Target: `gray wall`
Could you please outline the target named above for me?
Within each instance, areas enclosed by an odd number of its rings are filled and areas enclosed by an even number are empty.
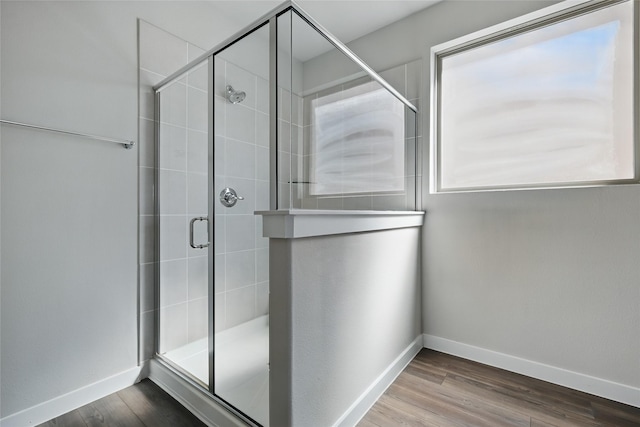
[[[1,243],[3,255],[1,267],[1,364],[0,417],[5,417],[137,366],[138,258],[137,232],[138,200],[138,155],[149,155],[149,146],[139,146],[129,152],[119,146],[2,125],[1,160]],[[261,14],[260,9],[240,23],[221,15],[213,2],[47,2],[1,1],[2,118],[108,136],[137,140],[138,124],[137,18],[143,18],[201,46],[212,46]]]
[[[630,186],[576,189],[492,192],[474,194],[424,195],[424,208],[427,212],[423,238],[423,331],[427,334],[635,387],[640,386],[640,309],[640,262],[640,186]],[[357,54],[376,69],[383,69],[424,56],[425,70],[429,70],[428,53],[431,46],[546,6],[550,2],[482,1],[446,1],[349,44]],[[421,100],[424,128],[423,135],[428,135],[428,87]],[[426,154],[423,175],[428,176]],[[427,71],[422,84],[429,85]],[[428,189],[426,177],[422,188]]]
[[[271,293],[271,339],[270,343],[271,389],[271,425],[321,427],[333,425],[420,334],[420,269],[419,264],[420,228],[407,228],[392,230],[295,239],[270,239]]]

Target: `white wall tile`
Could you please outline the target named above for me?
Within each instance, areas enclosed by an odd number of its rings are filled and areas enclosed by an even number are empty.
[[[215,273],[214,282],[214,292],[217,294],[225,291],[226,273],[226,254],[221,254],[219,255],[215,255],[214,260],[214,275]]]
[[[160,341],[159,345],[161,354],[187,344],[188,318],[188,307],[187,302],[163,308],[160,309]]]
[[[187,220],[185,216],[162,216],[160,219],[160,260],[163,261],[175,259],[186,258],[187,254],[186,250],[188,245],[187,234]]]
[[[208,134],[209,133],[189,130],[187,132],[187,171],[189,172],[202,173],[207,174],[210,159],[208,151]]]
[[[228,104],[226,107],[226,134],[228,138],[230,138],[252,144],[255,143],[255,127],[256,113],[253,109],[246,107],[241,104]]]
[[[268,80],[258,77],[257,80],[257,98],[256,109],[260,112],[268,114],[269,112],[269,91]]]
[[[160,134],[159,143],[160,141],[159,163],[161,169],[167,169],[185,171],[187,163],[186,158],[187,147],[186,143],[187,139],[187,130],[183,127],[166,124],[161,124],[160,129]]]
[[[233,215],[226,218],[226,249],[227,253],[239,251],[244,251],[254,249],[255,245],[255,221],[253,215]],[[229,270],[226,275],[229,276]]]
[[[214,226],[214,253],[217,255],[226,253],[226,217],[223,215],[215,215]]]
[[[255,250],[251,250],[247,251],[226,253],[226,289],[227,291],[255,284]]]
[[[187,173],[187,211],[191,217],[200,216],[207,216],[208,212],[208,182],[207,175],[192,173]]]
[[[188,73],[187,78],[187,82],[188,86],[196,88],[208,93],[208,61],[206,61],[201,64]]]
[[[214,175],[225,175],[226,173],[225,150],[226,152],[226,139],[221,136],[215,136],[214,145],[214,153],[213,157],[214,165]]]
[[[268,181],[270,177],[270,150],[267,148],[257,146],[256,149],[256,179],[266,181]]]
[[[269,116],[266,114],[258,112],[256,115],[256,145],[267,148],[269,148],[270,144],[270,131]]]
[[[255,152],[256,148],[255,145],[234,140],[227,139],[225,160],[227,167],[227,176],[250,179],[255,179]]]
[[[267,247],[262,249],[256,249],[256,282],[265,282],[269,280],[269,252]]]
[[[189,301],[188,306],[188,341],[191,342],[208,337],[208,300],[207,297]]]
[[[187,127],[192,130],[198,130],[204,132],[208,132],[208,100],[207,93],[193,87],[189,87],[187,91]]]
[[[164,261],[160,263],[160,307],[164,307],[181,303],[186,302],[188,293],[187,286],[187,259],[179,259],[181,260]]]
[[[214,56],[214,95],[218,97],[225,98],[226,94],[225,88],[227,84],[226,79],[226,68],[227,62],[218,55]]]
[[[260,316],[265,315],[269,313],[269,281],[265,282],[259,283],[258,282],[256,292],[256,316]]]
[[[226,317],[226,327],[232,327],[253,319],[255,316],[256,296],[255,291],[255,286],[250,286],[227,292]]]
[[[215,296],[214,301],[214,331],[219,332],[226,329],[226,293],[222,293]]]
[[[171,84],[162,90],[160,106],[160,118],[161,122],[171,124],[177,126],[186,127],[187,103],[187,87],[181,80]]]
[[[205,297],[208,295],[208,256],[203,256],[201,257],[193,257],[188,259],[188,299],[190,300]]]
[[[220,135],[225,137],[227,130],[227,125],[226,121],[227,113],[227,101],[223,98],[215,95],[214,102],[214,133],[216,136]]]
[[[159,170],[159,200],[160,214],[165,215],[169,214],[174,215],[186,215],[186,190],[187,188],[186,173],[177,171],[167,170]]]
[[[263,221],[262,216],[258,215],[255,218],[255,222],[256,226],[255,231],[256,239],[256,243],[255,245],[256,249],[263,249],[269,247],[269,239],[264,237],[263,236]]]

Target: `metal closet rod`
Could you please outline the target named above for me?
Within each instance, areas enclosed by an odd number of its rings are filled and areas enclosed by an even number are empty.
[[[54,128],[40,126],[18,122],[6,120],[0,120],[0,123],[23,127],[52,132],[82,137],[100,141],[116,143],[120,144],[126,149],[130,149],[135,146],[135,142],[130,140],[118,139],[77,132],[67,131]]]

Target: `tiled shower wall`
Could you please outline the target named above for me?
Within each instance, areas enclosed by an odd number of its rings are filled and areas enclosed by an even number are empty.
[[[227,329],[268,313],[269,276],[268,239],[262,237],[262,217],[253,215],[255,210],[269,210],[269,93],[267,80],[224,59],[220,55],[215,58],[214,74],[215,90],[215,129],[214,156],[215,184],[214,189],[215,203],[215,277],[214,320],[216,332]],[[243,199],[233,207],[227,208],[217,202],[217,195],[226,187],[232,187]],[[231,104],[224,96],[227,84],[236,90],[246,92],[246,98],[241,103]],[[251,51],[243,53],[251,57]],[[268,64],[263,64],[268,71]]]
[[[269,208],[268,101],[267,81],[226,61],[217,60],[215,68],[215,195],[226,186],[234,187],[245,199],[229,210],[216,202],[214,227],[215,273],[215,331],[220,331],[268,313],[268,240],[262,237],[261,217],[255,217],[252,212]],[[208,249],[193,249],[188,246],[188,222],[192,217],[207,216],[208,127],[207,120],[207,83],[208,69],[206,63],[163,91],[161,135],[162,151],[160,170],[161,228],[168,231],[162,235],[160,269],[162,286],[160,302],[163,331],[161,335],[162,351],[167,351],[207,336],[207,267]],[[153,85],[202,54],[204,50],[142,20],[139,24],[139,126],[140,130],[139,187],[139,201],[140,360],[153,358],[155,347],[155,275],[157,271],[154,206],[155,177],[154,104]],[[232,105],[223,97],[227,83],[248,94],[242,104]],[[203,243],[203,223],[196,223],[196,243]]]
[[[171,153],[163,156],[160,173],[162,184],[160,197],[166,202],[161,208],[161,220],[167,222],[172,233],[162,240],[174,243],[162,247],[160,269],[167,279],[165,284],[171,284],[171,288],[163,290],[160,303],[163,308],[163,319],[170,327],[162,338],[170,346],[185,344],[188,340],[206,336],[207,249],[197,253],[187,252],[187,218],[192,215],[206,215],[207,129],[206,119],[207,101],[206,87],[207,71],[206,66],[193,72],[167,90],[167,97],[172,101],[163,112],[168,122],[162,125],[161,131],[171,137],[165,140],[172,147],[163,147],[163,153]],[[140,19],[139,24],[139,154],[139,213],[140,359],[146,360],[154,356],[155,344],[155,293],[157,265],[154,210],[156,182],[154,124],[154,95],[152,86],[200,55],[204,50]],[[204,188],[204,198],[200,197]]]

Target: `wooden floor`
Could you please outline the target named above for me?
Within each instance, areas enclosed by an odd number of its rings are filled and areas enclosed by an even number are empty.
[[[203,427],[207,426],[156,385],[149,380],[143,380],[142,382],[105,397],[40,425],[39,427],[176,427]]]
[[[593,426],[640,427],[640,409],[484,365],[431,350],[423,349],[365,416],[357,427],[423,426],[454,427],[491,427],[510,426],[533,427],[588,427]]]
[[[640,409],[473,362],[424,348],[389,388],[358,425],[358,427],[430,426],[445,427],[496,427],[509,426],[532,427],[590,427],[594,426],[621,427],[640,427]],[[40,427],[93,427],[97,426],[132,427],[188,427],[205,425],[167,394],[149,380],[139,383],[45,423]]]

